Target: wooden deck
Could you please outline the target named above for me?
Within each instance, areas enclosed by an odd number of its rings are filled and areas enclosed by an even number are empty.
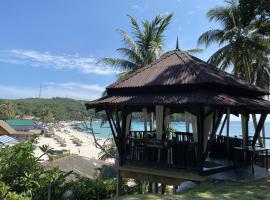
[[[228,171],[221,172],[206,176],[199,175],[197,171],[188,170],[180,169],[165,169],[151,168],[144,166],[140,166],[127,164],[122,166],[117,166],[121,177],[131,178],[138,179],[143,181],[156,182],[161,182],[170,185],[179,185],[182,181],[189,180],[196,182],[203,182],[211,180],[229,181],[242,182],[250,182],[258,180],[263,178],[270,177],[270,172],[263,167],[255,166],[255,172],[253,176],[250,166],[227,170]]]
[[[123,177],[136,178],[144,181],[157,182],[162,182],[167,184],[176,185],[177,185],[184,180],[190,180],[198,182],[203,182],[207,180],[207,178],[208,177],[199,175],[198,172],[189,170],[169,169],[163,169],[151,168],[140,166],[136,166],[128,164],[121,166],[118,167],[121,177]]]
[[[209,179],[214,180],[230,181],[241,182],[250,182],[258,180],[263,178],[270,177],[270,175],[269,171],[266,170],[265,167],[261,167],[256,165],[254,167],[254,174],[252,174],[250,166],[243,167],[230,170],[218,173],[208,176]]]

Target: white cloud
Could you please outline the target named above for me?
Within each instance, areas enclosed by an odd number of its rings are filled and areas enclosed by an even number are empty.
[[[136,4],[131,6],[135,9],[140,9],[142,8],[138,5]]]
[[[0,62],[5,63],[15,64],[17,65],[22,64],[26,64],[34,67],[53,68],[59,70],[76,70],[80,72],[80,73],[105,75],[119,72],[110,67],[103,66],[96,64],[97,60],[92,56],[86,57],[82,57],[78,55],[54,55],[49,52],[42,52],[27,50],[14,49],[12,50],[0,51]]]
[[[41,98],[63,97],[84,100],[92,100],[100,97],[102,92],[106,89],[106,88],[96,84],[88,84],[72,82],[60,83],[49,82],[47,83],[43,83],[41,89],[42,87],[41,94]],[[1,98],[13,99],[22,98],[35,98],[39,96],[39,87],[34,88],[32,87],[25,87],[5,85],[0,85],[0,88]]]
[[[190,11],[186,14],[191,15],[195,13],[196,12],[192,10]]]

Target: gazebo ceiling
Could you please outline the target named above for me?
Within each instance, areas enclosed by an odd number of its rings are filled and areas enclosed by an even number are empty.
[[[87,103],[87,108],[100,107],[101,109],[111,105],[116,106],[142,106],[160,105],[181,106],[202,105],[207,106],[226,107],[230,107],[233,109],[240,108],[244,111],[270,111],[270,102],[259,98],[255,98],[241,97],[231,96],[227,94],[215,94],[207,92],[202,92],[204,93],[198,92],[188,92],[184,94],[157,95],[147,94],[143,95],[123,96],[110,96],[104,97],[94,101]]]
[[[131,92],[136,89],[136,91],[146,91],[144,90],[152,91],[151,88],[165,88],[167,91],[171,88],[180,90],[193,88],[198,89],[202,89],[206,88],[224,93],[227,89],[229,92],[233,90],[237,92],[245,92],[257,96],[265,95],[267,92],[253,85],[235,78],[230,74],[223,71],[199,59],[179,50],[175,50],[165,54],[159,59],[151,64],[137,70],[133,73],[107,87],[107,93],[110,94],[120,93],[125,89]]]

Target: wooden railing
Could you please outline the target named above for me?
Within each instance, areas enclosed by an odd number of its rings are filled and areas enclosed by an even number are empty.
[[[210,156],[212,156],[218,158],[224,158],[233,159],[234,151],[234,147],[242,147],[243,145],[243,139],[235,137],[218,136],[215,141],[214,141],[210,150]]]
[[[126,147],[126,151],[125,158],[126,161],[133,161],[140,162],[144,164],[159,164],[159,166],[166,166],[180,168],[190,168],[192,169],[197,167],[196,154],[197,143],[194,144],[192,134],[188,133],[184,133],[178,132],[174,133],[169,137],[165,138],[161,140],[156,139],[156,134],[154,131],[150,132],[138,131],[132,131],[126,139],[125,143]]]

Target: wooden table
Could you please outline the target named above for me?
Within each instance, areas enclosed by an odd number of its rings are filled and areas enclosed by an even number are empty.
[[[252,174],[254,174],[254,164],[255,156],[256,154],[262,152],[260,153],[265,153],[265,162],[267,172],[268,170],[268,149],[259,147],[245,146],[247,147],[234,147],[234,163],[236,163],[237,159],[237,151],[241,151],[246,153],[250,153],[251,155],[250,160],[251,158],[251,164]]]

